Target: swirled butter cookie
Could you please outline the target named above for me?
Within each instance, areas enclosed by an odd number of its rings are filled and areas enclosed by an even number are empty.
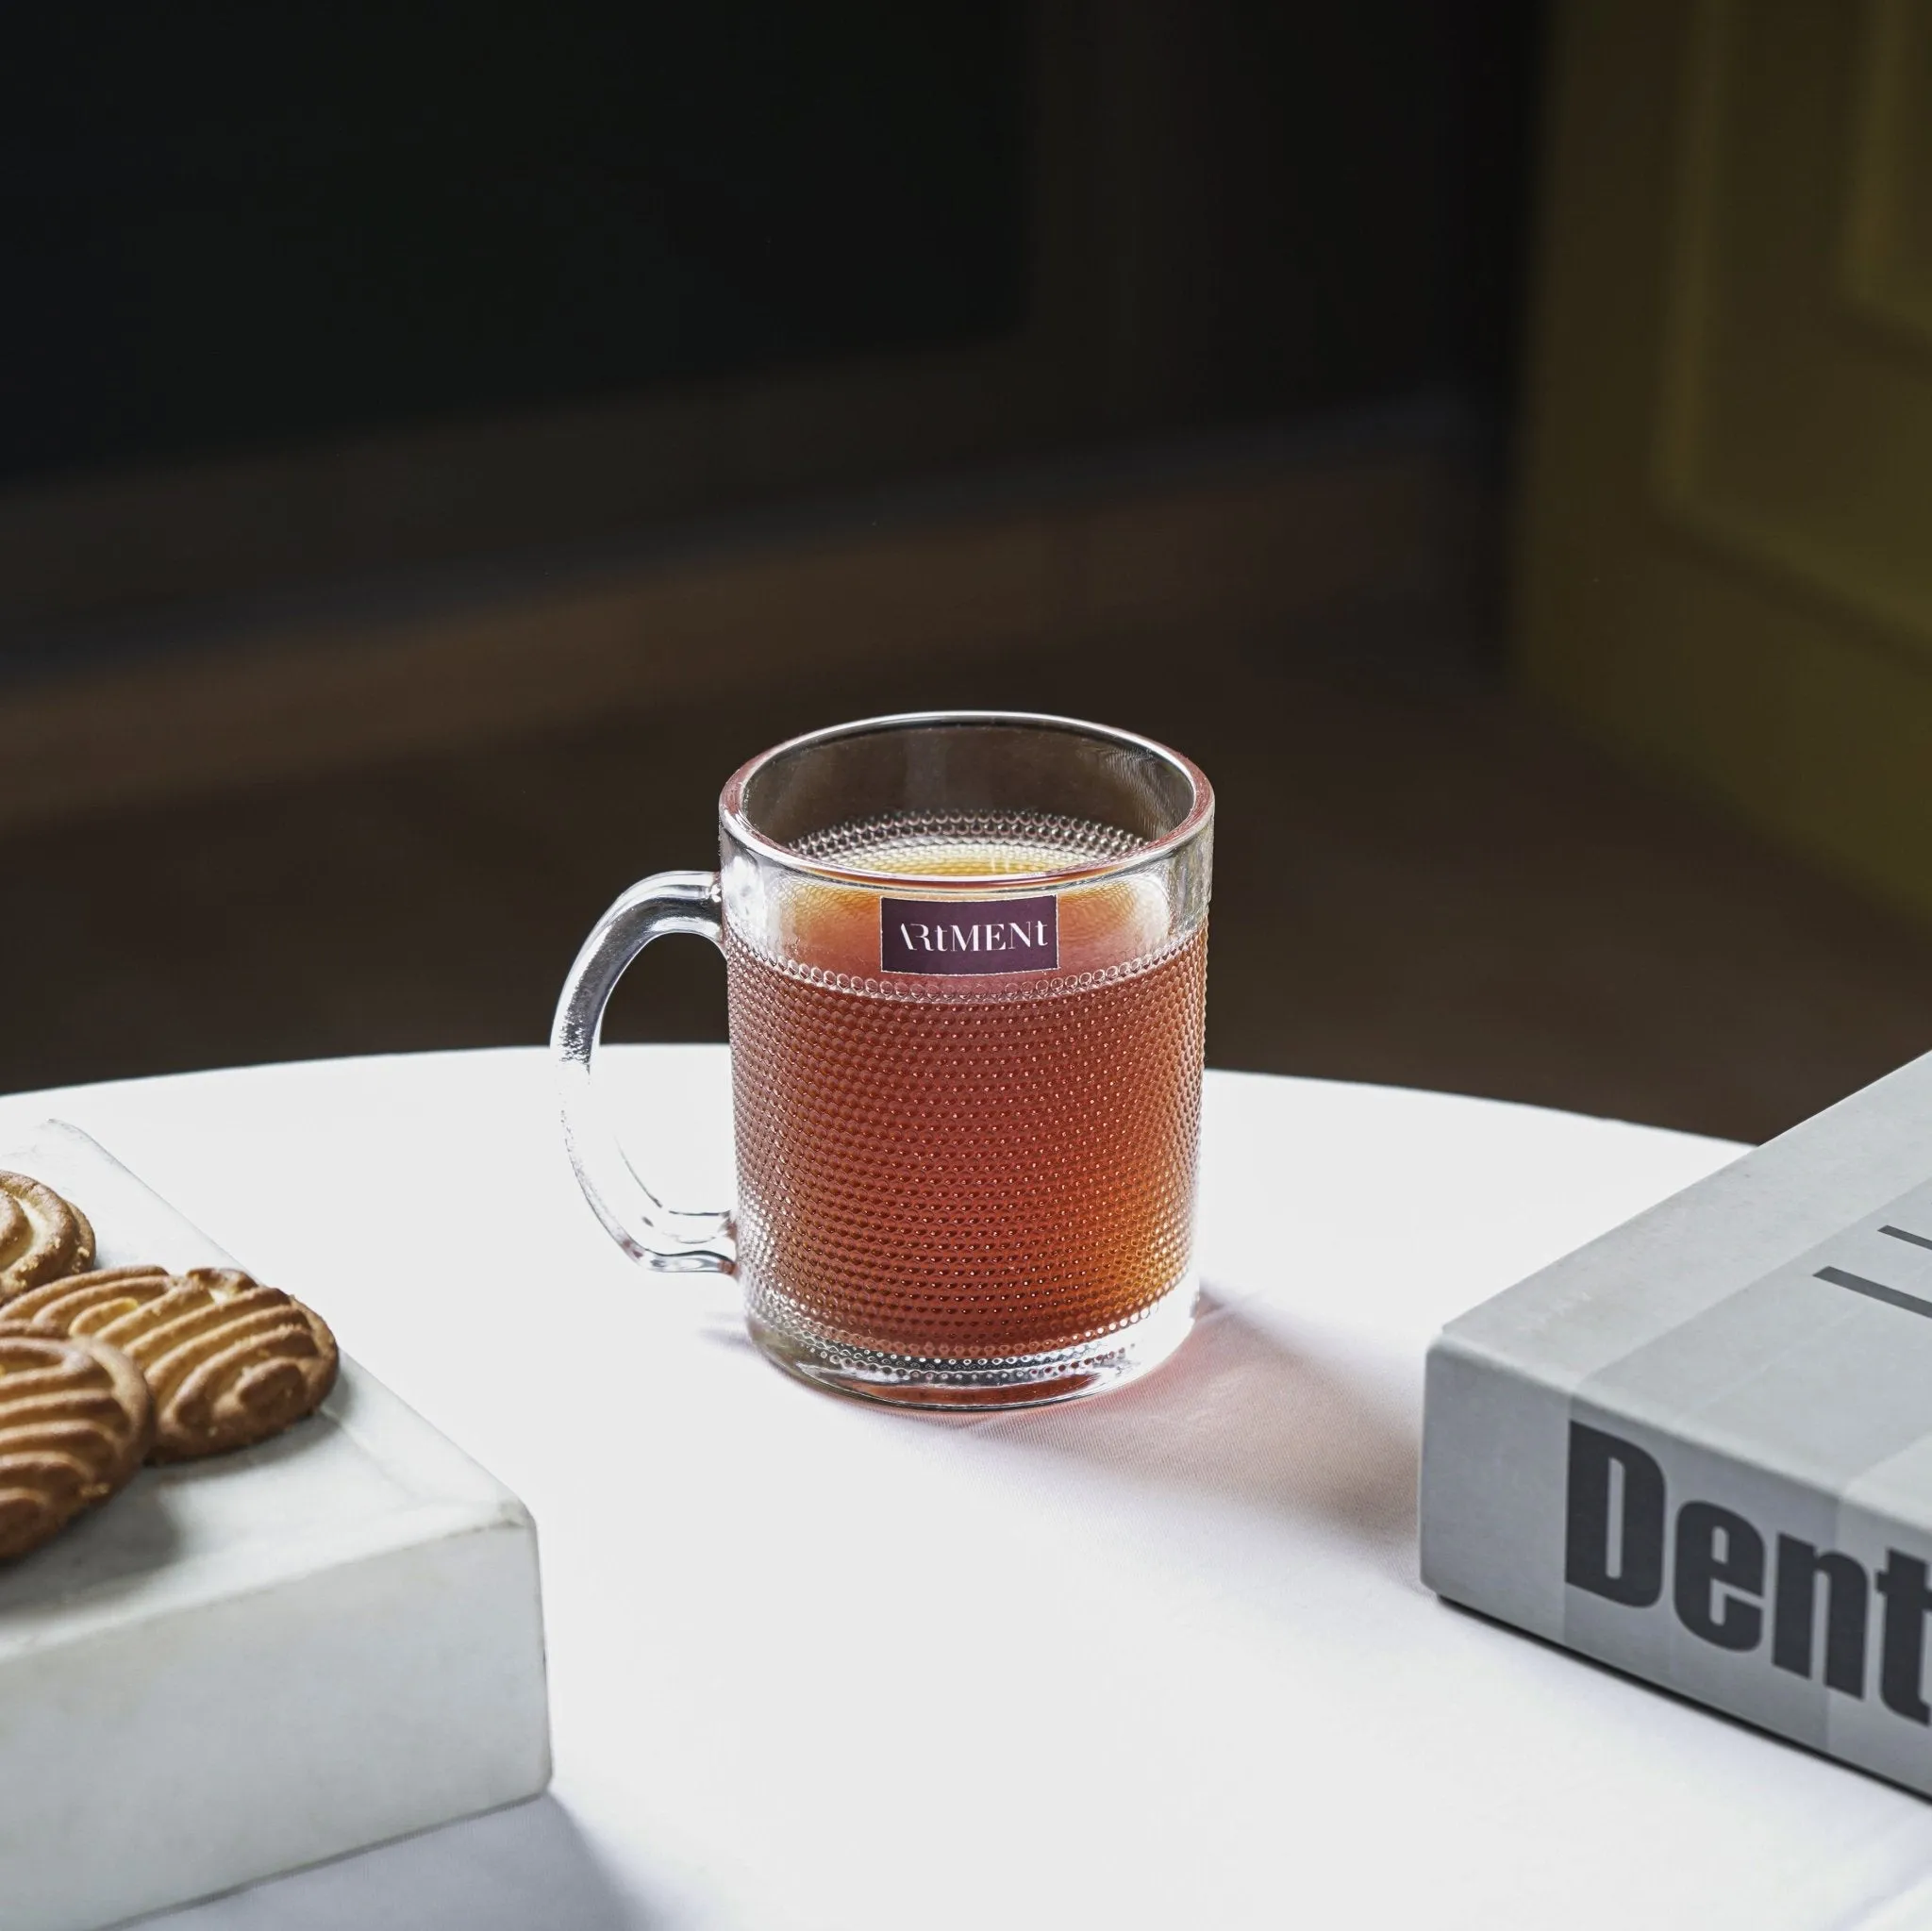
[[[91,1268],[95,1249],[93,1230],[83,1213],[43,1183],[23,1174],[0,1171],[0,1306],[39,1284]]]
[[[261,1441],[316,1409],[334,1385],[340,1361],[333,1335],[319,1315],[280,1290],[263,1287],[240,1270],[202,1269],[173,1276],[161,1269],[134,1267],[93,1272],[49,1283],[5,1306],[4,1320],[54,1334],[91,1336],[126,1353],[145,1377],[157,1410],[152,1459],[168,1462],[221,1453]]]
[[[139,1468],[151,1444],[155,1409],[142,1373],[125,1354],[93,1338],[42,1333],[0,1323],[0,1558],[16,1557],[42,1544],[82,1510],[118,1491]]]

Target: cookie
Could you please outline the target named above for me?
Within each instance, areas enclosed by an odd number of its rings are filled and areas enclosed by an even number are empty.
[[[85,1215],[43,1183],[25,1175],[0,1171],[0,1305],[37,1285],[91,1268],[95,1253],[94,1233]]]
[[[0,1322],[0,1559],[21,1556],[45,1542],[79,1512],[117,1492],[141,1466],[153,1438],[154,1407],[143,1375],[125,1355],[94,1338],[42,1334]]]
[[[171,1462],[225,1452],[261,1441],[316,1409],[334,1385],[340,1362],[336,1343],[327,1324],[303,1303],[236,1270],[202,1269],[173,1276],[160,1268],[130,1267],[85,1273],[43,1285],[6,1305],[3,1319],[48,1333],[93,1337],[126,1353],[145,1377],[156,1406],[153,1460]]]

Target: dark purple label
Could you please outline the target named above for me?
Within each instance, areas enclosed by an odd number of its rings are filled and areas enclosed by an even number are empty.
[[[1058,900],[1050,895],[991,901],[880,899],[880,961],[882,972],[936,975],[978,975],[1058,969]]]

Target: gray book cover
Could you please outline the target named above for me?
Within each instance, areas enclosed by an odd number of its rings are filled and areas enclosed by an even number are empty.
[[[1932,1612],[1932,1055],[1927,1055],[1502,1293],[1445,1327],[1427,1357],[1421,1509],[1423,1580],[1441,1595],[1922,1791],[1932,1792],[1932,1680],[1925,1655]]]

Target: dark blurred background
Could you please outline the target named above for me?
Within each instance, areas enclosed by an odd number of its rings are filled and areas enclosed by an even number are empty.
[[[1760,1138],[1932,1044],[1932,941],[1912,897],[1707,773],[1708,746],[1665,756],[1536,636],[1585,637],[1545,578],[1614,613],[1636,551],[1538,523],[1528,503],[1584,501],[1611,460],[1564,430],[1563,397],[1595,393],[1591,354],[1650,358],[1655,318],[1574,293],[1617,264],[1565,267],[1569,211],[1616,190],[1637,252],[1674,229],[1667,158],[1644,173],[1690,58],[1667,9],[1387,0],[1326,7],[1196,0],[657,5],[76,5],[10,15],[0,67],[0,867],[10,942],[0,955],[0,1090],[279,1057],[538,1040],[579,936],[620,888],[656,867],[709,863],[718,784],[765,743],[846,716],[951,702],[1088,713],[1170,739],[1206,765],[1222,793],[1209,1059],[1219,1065],[1443,1087]],[[630,976],[610,1028],[616,1037],[723,1037],[722,973],[702,947],[657,947]]]

